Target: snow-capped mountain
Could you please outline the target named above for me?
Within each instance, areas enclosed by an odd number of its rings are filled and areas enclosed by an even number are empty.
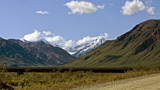
[[[79,45],[73,48],[70,48],[70,50],[68,50],[69,53],[74,56],[77,57],[81,56],[87,53],[96,48],[102,44],[106,41],[106,39],[102,37],[100,37],[95,40],[89,43],[84,43],[86,44]]]
[[[21,40],[26,43],[35,42],[41,42],[41,41],[47,44],[51,44],[52,46],[61,48],[65,50],[70,54],[76,57],[82,56],[83,55],[87,53],[96,48],[102,44],[107,40],[108,36],[108,34],[106,33],[102,34],[98,36],[92,37],[88,36],[84,37],[81,39],[77,41],[69,40],[67,40],[62,37],[58,35],[55,35],[50,32],[47,33],[51,33],[51,35],[47,35],[43,33],[45,32],[40,32],[36,30],[33,33],[25,35]]]
[[[66,49],[67,52],[76,57],[82,56],[83,55],[87,53],[96,48],[102,44],[107,40],[102,36],[103,37],[98,37],[98,38],[90,42],[78,45],[77,45],[74,47],[72,47],[68,49]],[[35,42],[39,42],[42,41],[47,44],[49,44],[49,42],[47,40],[43,39],[40,40]],[[32,41],[28,41],[24,39],[21,40],[26,43],[30,43]],[[64,48],[58,45],[54,45],[53,46],[62,48]]]

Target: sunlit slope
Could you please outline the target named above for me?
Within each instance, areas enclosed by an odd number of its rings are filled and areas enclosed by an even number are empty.
[[[85,55],[80,57],[75,60],[64,65],[65,66],[75,66],[75,67],[79,66],[92,67],[90,66],[97,67],[116,67],[127,66],[131,67],[138,66],[143,66],[160,65],[160,20],[149,20],[135,26],[133,29],[126,33],[122,35],[115,40],[106,41],[106,42],[96,49]]]

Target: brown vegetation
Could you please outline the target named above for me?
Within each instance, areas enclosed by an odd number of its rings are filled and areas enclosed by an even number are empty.
[[[8,72],[6,71],[7,69],[2,70],[0,73],[0,80],[5,84],[8,86],[10,86],[17,90],[17,89],[20,90],[40,89],[44,89],[61,90],[66,90],[72,88],[78,87],[86,85],[95,84],[105,82],[110,82],[118,80],[130,78],[137,77],[141,76],[155,73],[159,73],[160,71],[159,67],[149,68],[139,67],[132,70],[129,70],[124,73],[97,73],[90,71],[81,71],[73,72],[71,69],[70,71],[60,72],[60,68],[58,71],[48,72],[24,72],[24,74],[18,75],[17,73],[13,72]],[[26,71],[28,71],[27,69]]]

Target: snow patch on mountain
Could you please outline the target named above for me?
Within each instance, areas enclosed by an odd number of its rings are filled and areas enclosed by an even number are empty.
[[[81,56],[85,54],[98,47],[106,41],[105,37],[104,39],[103,37],[104,36],[100,37],[99,37],[91,42],[82,44],[72,48],[69,52],[68,50],[69,53],[77,57]]]

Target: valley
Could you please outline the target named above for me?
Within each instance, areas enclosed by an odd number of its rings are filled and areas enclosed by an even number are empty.
[[[160,81],[160,10],[160,0],[1,0],[0,7],[0,90],[144,90],[159,89]]]

